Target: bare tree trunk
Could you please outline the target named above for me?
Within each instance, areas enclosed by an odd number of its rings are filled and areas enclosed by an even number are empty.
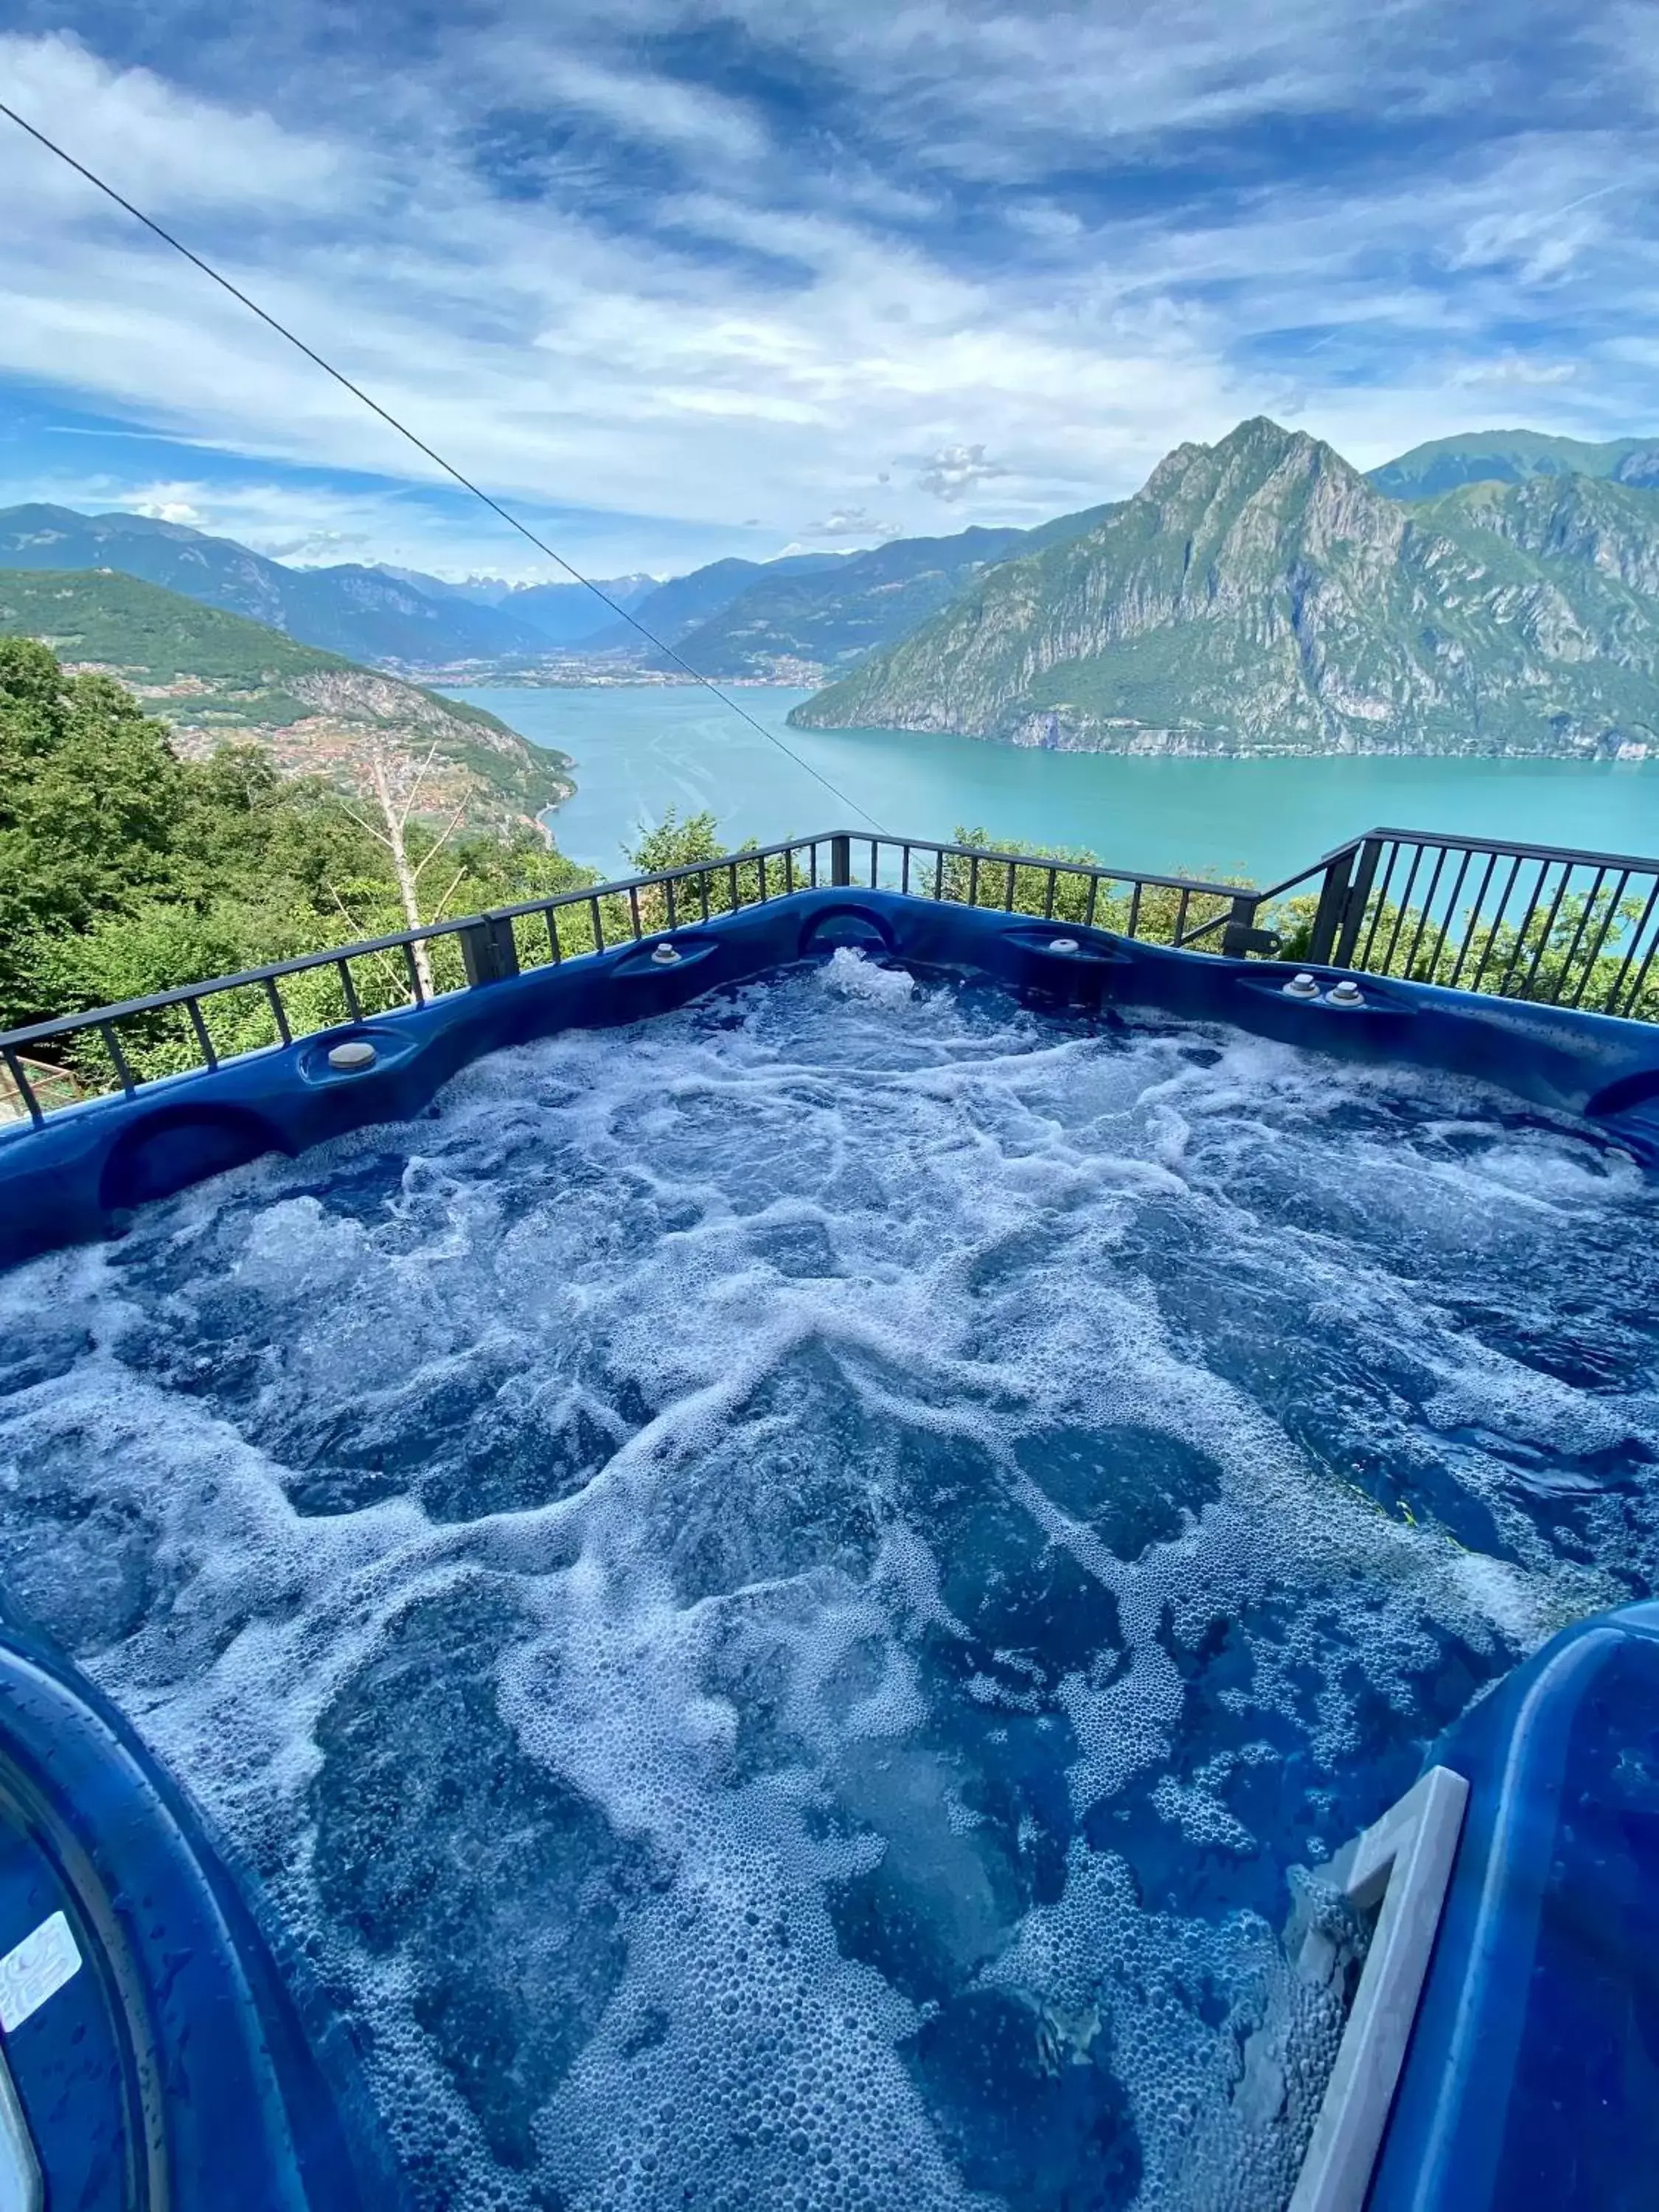
[[[394,801],[388,775],[385,747],[377,743],[373,749],[372,762],[374,786],[386,825],[384,841],[390,852],[393,872],[407,927],[412,931],[422,927],[416,876],[408,857],[405,833],[409,807],[400,810]],[[428,998],[434,996],[434,981],[428,947],[425,941],[416,941],[411,949],[422,989]]]
[[[386,826],[383,831],[348,806],[343,811],[364,832],[387,849],[407,927],[413,932],[423,927],[418,901],[418,879],[461,825],[465,810],[465,799],[417,865],[410,866],[405,833],[418,796],[438,750],[435,740],[399,805],[394,793],[386,744],[377,741],[370,750],[373,782]],[[413,943],[411,951],[420,990],[428,999],[435,994],[428,945],[422,940]],[[465,860],[431,919],[438,919],[465,872]]]

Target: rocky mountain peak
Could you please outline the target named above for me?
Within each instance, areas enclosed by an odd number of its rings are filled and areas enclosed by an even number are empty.
[[[1288,429],[1266,416],[1243,419],[1223,438],[1210,446],[1188,441],[1176,447],[1157,465],[1138,497],[1158,499],[1197,482],[1210,486],[1250,478],[1259,479],[1285,468],[1312,472],[1328,462],[1347,468],[1333,449],[1304,431]]]
[[[1323,564],[1345,547],[1389,550],[1398,544],[1407,520],[1398,504],[1383,497],[1334,447],[1303,431],[1287,428],[1266,416],[1249,417],[1213,446],[1183,445],[1165,459],[1136,498],[1156,513],[1156,527],[1185,540],[1188,567],[1261,578],[1308,561]]]
[[[1035,744],[1133,750],[1641,753],[1659,747],[1659,501],[1632,484],[1554,477],[1517,484],[1471,483],[1413,507],[1387,496],[1324,441],[1258,416],[1212,445],[1185,444],[1169,455],[1135,497],[1073,543],[991,572],[980,586],[792,715],[803,726],[939,728]]]

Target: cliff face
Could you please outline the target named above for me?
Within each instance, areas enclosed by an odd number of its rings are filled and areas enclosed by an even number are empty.
[[[1651,742],[1659,720],[1659,497],[1643,489],[1570,477],[1475,486],[1412,506],[1386,497],[1327,445],[1258,417],[1214,447],[1182,446],[1160,464],[1141,492],[1084,537],[994,570],[940,614],[795,712],[810,726],[908,726],[1073,749],[1177,751],[1606,752]]]

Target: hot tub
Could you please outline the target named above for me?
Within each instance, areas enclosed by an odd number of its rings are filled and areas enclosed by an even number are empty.
[[[1462,1717],[1572,1623],[1650,1595],[1656,1577],[1659,1038],[1633,1024],[1392,982],[1286,993],[1296,970],[1133,946],[1102,931],[829,890],[367,1022],[0,1138],[4,1587],[200,1802],[357,2044],[418,2201],[433,2205],[1282,2206],[1312,2140],[1368,1932],[1322,1868],[1456,1746]],[[1310,1979],[1283,1938],[1291,1883],[1300,1917],[1351,1968]],[[1642,1992],[1625,1996],[1630,2094],[1647,2078]],[[1492,1839],[1468,1814],[1451,1894]],[[1502,1773],[1503,1730],[1463,1763]]]

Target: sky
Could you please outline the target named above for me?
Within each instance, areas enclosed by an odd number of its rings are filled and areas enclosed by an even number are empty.
[[[589,574],[674,573],[706,561],[1039,520],[1133,492],[1164,452],[1261,412],[1316,433],[1367,467],[1426,438],[1504,423],[1596,438],[1659,432],[1659,6],[1636,0],[748,0],[707,7],[643,0],[279,0],[257,10],[187,0],[0,0],[0,96],[210,259]],[[293,562],[385,560],[450,576],[558,573],[269,331],[0,118],[0,499],[134,510],[219,532]]]

